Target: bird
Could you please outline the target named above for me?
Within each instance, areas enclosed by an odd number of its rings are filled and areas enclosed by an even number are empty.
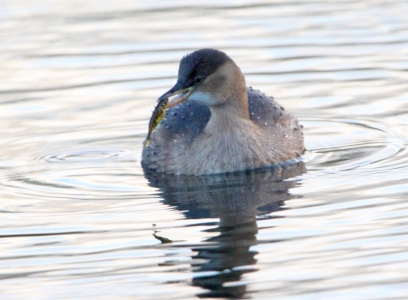
[[[303,127],[294,116],[288,113],[274,99],[251,87],[247,87],[244,75],[235,62],[225,52],[215,49],[206,48],[197,50],[186,55],[180,61],[177,81],[175,85],[158,99],[159,104],[166,100],[167,107],[162,120],[144,142],[141,164],[145,171],[176,175],[209,175],[244,171],[262,168],[298,159],[306,151],[303,136]],[[167,103],[168,98],[176,96]]]

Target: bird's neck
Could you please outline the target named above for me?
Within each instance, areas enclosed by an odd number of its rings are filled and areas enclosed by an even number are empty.
[[[210,88],[212,97],[217,100],[211,105],[209,105],[212,117],[211,116],[212,121],[229,123],[234,122],[235,119],[242,119],[249,120],[248,96],[247,91],[245,78],[239,67],[233,62],[228,62],[218,69],[216,73],[215,82],[211,82],[211,86]]]
[[[249,112],[242,112],[240,109],[231,107],[218,107],[216,108],[210,108],[211,112],[211,116],[209,121],[206,127],[208,133],[210,130],[211,132],[228,131],[240,130],[246,124],[249,119]]]
[[[248,99],[246,87],[243,89],[236,88],[230,90],[234,91],[228,95],[228,99],[222,105],[210,107],[211,113],[211,117],[209,123],[219,129],[233,129],[241,124],[245,124],[246,122],[250,120],[248,103]]]
[[[237,86],[231,89],[230,88],[230,93],[227,97],[229,98],[223,104],[215,106],[210,106],[211,113],[211,117],[207,126],[207,129],[213,129],[214,131],[225,130],[232,130],[240,128],[249,122],[250,120],[248,103],[248,99],[245,82],[243,86]]]

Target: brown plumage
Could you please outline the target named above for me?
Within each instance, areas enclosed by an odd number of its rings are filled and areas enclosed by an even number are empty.
[[[285,113],[284,109],[273,99],[251,88],[247,89],[244,76],[238,66],[223,52],[212,49],[202,49],[185,56],[180,63],[178,81],[174,87],[158,99],[162,100],[175,94],[179,94],[176,98],[170,101],[166,115],[152,134],[149,147],[144,147],[142,157],[142,165],[144,169],[169,174],[189,174],[193,175],[231,172],[259,168],[297,158],[305,151],[303,139],[302,127],[292,115]]]

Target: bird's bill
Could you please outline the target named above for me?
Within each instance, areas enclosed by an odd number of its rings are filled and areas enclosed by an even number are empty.
[[[158,100],[159,102],[164,99],[168,98],[174,95],[178,95],[175,98],[171,99],[168,103],[167,108],[171,108],[182,102],[186,101],[190,95],[192,91],[192,87],[184,88],[180,83],[176,83],[176,85],[171,89],[161,96]]]

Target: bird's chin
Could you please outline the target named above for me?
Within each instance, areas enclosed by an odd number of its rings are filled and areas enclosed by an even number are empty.
[[[189,96],[188,101],[195,102],[203,105],[210,106],[215,105],[219,102],[217,100],[212,97],[211,93],[199,92],[194,92]]]

